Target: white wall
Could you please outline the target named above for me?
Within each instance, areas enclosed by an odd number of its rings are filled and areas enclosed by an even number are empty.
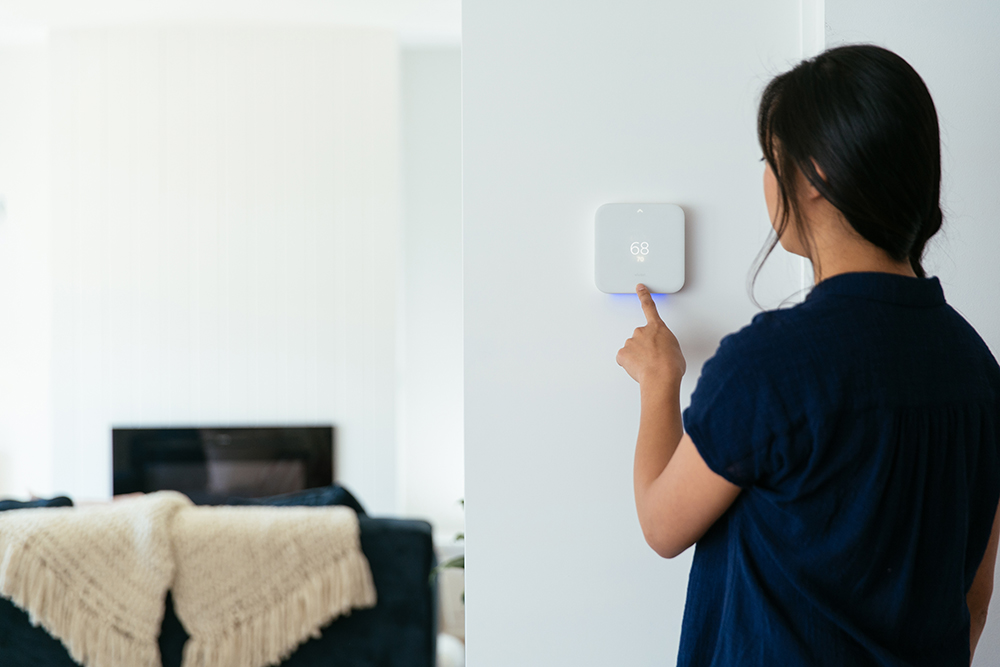
[[[400,239],[398,223],[398,50],[392,32],[322,28],[156,28],[123,27],[56,31],[52,37],[52,180],[54,484],[77,498],[107,496],[110,491],[110,431],[111,425],[332,423],[337,427],[339,476],[375,514],[398,511],[395,429],[397,283]]]
[[[401,52],[401,91],[403,158],[403,206],[404,256],[401,286],[404,304],[402,370],[403,380],[402,433],[399,463],[403,480],[404,514],[432,519],[439,540],[448,541],[464,526],[464,516],[458,500],[463,497],[463,448],[461,158],[461,49],[456,47],[405,48]]]
[[[616,350],[643,320],[636,297],[604,295],[595,288],[593,273],[593,215],[606,202],[673,202],[687,214],[687,284],[679,294],[657,298],[663,316],[677,334],[689,362],[683,388],[685,404],[703,363],[724,335],[747,323],[755,311],[745,292],[746,273],[769,231],[755,131],[756,101],[764,82],[796,61],[802,48],[799,1],[652,3],[641,0],[583,4],[569,0],[466,0],[463,7],[463,101],[467,555],[467,636],[469,661],[477,667],[517,665],[663,665],[675,661],[691,552],[671,562],[660,559],[644,542],[634,511],[631,471],[639,404],[637,386],[615,363]],[[778,256],[762,289],[768,304],[800,288],[798,265]]]
[[[0,40],[5,33],[22,36],[41,27],[59,29],[115,24],[237,22],[248,24],[282,24],[366,27],[392,31],[408,42],[457,44],[460,40],[461,20],[461,0],[311,0],[304,1],[272,0],[146,0],[140,2],[129,0],[4,0],[0,5]]]
[[[46,495],[52,492],[52,476],[50,376],[51,316],[51,274],[48,204],[48,124],[49,120],[48,53],[43,43],[0,46],[0,201],[4,205],[0,220],[0,496]]]
[[[929,273],[940,277],[948,301],[972,323],[996,356],[1000,356],[1000,236],[997,229],[1000,213],[997,157],[1000,153],[1000,129],[997,124],[997,113],[1000,108],[1000,42],[997,38],[997,27],[1000,23],[1000,4],[988,2],[937,3],[926,0],[826,0],[827,46],[848,42],[874,42],[899,53],[920,73],[934,98],[942,133],[944,227],[931,243],[926,264]],[[1000,595],[994,595],[985,632],[976,653],[975,667],[1000,664]]]

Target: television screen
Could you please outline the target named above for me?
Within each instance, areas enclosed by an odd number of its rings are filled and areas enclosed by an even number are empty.
[[[332,426],[309,426],[305,427],[112,428],[113,464],[113,491],[114,495],[162,490],[177,490],[197,500],[237,496],[253,498],[297,491],[331,484],[334,479],[334,430]]]

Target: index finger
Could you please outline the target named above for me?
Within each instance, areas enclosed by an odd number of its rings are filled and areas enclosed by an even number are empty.
[[[640,283],[636,288],[636,292],[639,298],[642,309],[647,319],[647,323],[662,322],[657,310],[656,306],[647,287]]]

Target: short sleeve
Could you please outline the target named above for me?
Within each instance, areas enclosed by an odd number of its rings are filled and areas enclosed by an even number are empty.
[[[757,317],[751,325],[723,339],[715,355],[705,363],[689,405],[683,413],[683,426],[709,468],[732,483],[744,487],[767,483],[768,479],[786,465],[788,457],[788,435],[790,427],[774,372],[767,369],[780,368],[784,361],[777,352],[769,352],[763,324]]]

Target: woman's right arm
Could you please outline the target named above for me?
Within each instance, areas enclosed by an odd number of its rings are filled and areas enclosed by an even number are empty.
[[[971,587],[967,594],[967,604],[970,614],[970,666],[974,656],[975,650],[985,625],[988,611],[989,604],[993,589],[994,570],[1000,536],[1000,505],[998,505],[989,541],[986,550]]]

